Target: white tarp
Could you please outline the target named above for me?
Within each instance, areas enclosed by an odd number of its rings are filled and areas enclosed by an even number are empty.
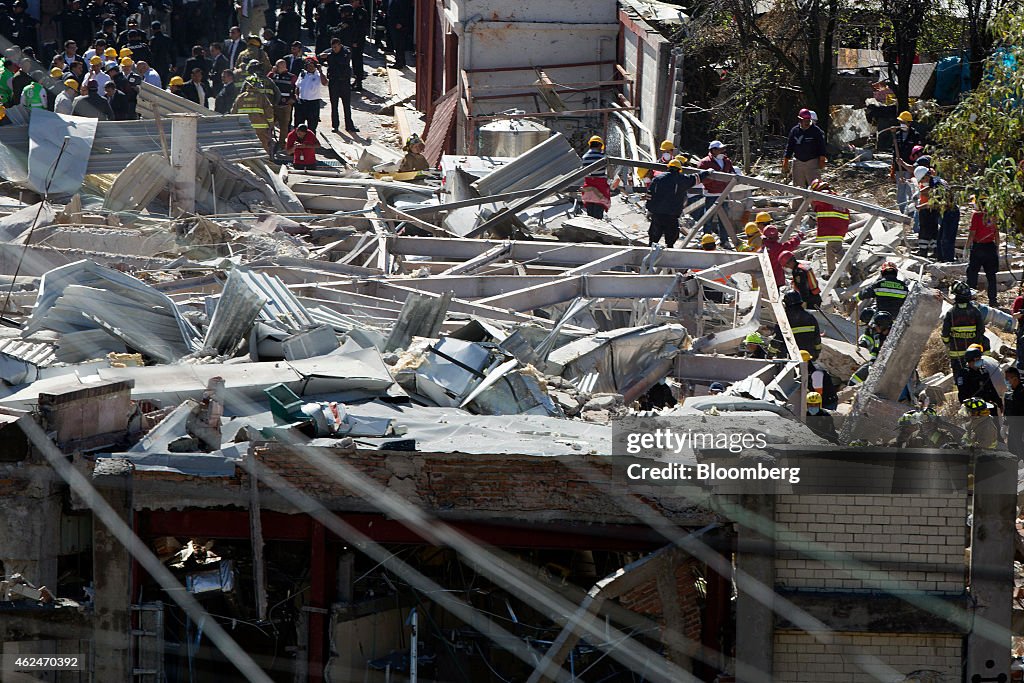
[[[41,109],[32,110],[29,125],[28,181],[30,188],[42,195],[74,194],[79,190],[83,182],[97,127],[98,119],[61,115]]]

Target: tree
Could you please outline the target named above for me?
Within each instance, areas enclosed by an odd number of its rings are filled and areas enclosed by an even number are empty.
[[[962,0],[967,17],[967,40],[970,53],[970,61],[971,83],[972,89],[976,88],[982,83],[984,61],[991,53],[993,46],[993,34],[989,29],[989,25],[995,16],[1014,11],[1020,11],[1022,4],[1020,0]]]
[[[1024,232],[1024,16],[1011,8],[996,16],[990,24],[991,38],[996,49],[984,63],[982,83],[957,105],[956,109],[934,129],[933,134],[939,145],[934,156],[939,172],[950,181],[961,204],[976,194],[981,209],[1002,226]]]
[[[724,6],[729,9],[742,44],[762,47],[780,67],[789,73],[806,98],[808,106],[818,112],[820,126],[827,131],[830,121],[829,110],[834,71],[833,61],[837,28],[843,8],[841,0],[776,0],[774,8],[763,16],[755,13],[755,0],[725,0]]]
[[[889,79],[892,84],[899,111],[907,110],[909,106],[909,91],[912,69],[922,31],[922,27],[932,3],[927,0],[887,0],[883,7],[892,28],[892,40],[886,47],[884,56],[887,62]]]

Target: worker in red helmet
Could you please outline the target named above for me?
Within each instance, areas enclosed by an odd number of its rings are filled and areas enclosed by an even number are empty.
[[[783,251],[792,251],[799,246],[804,237],[803,231],[798,231],[797,235],[781,243],[779,230],[774,225],[770,225],[771,215],[766,212],[759,212],[754,221],[759,225],[764,225],[761,230],[762,238],[762,248],[769,256],[777,286],[781,286],[785,279],[784,269],[778,260]]]
[[[812,207],[814,211],[817,229],[815,241],[825,244],[826,264],[826,277],[830,277],[834,271],[837,262],[841,256],[843,241],[849,229],[850,221],[850,214],[848,209],[834,204],[823,199],[815,198],[812,202]],[[836,194],[825,180],[818,179],[813,181],[810,186],[811,191],[828,194]]]
[[[809,309],[816,309],[820,307],[822,301],[817,278],[809,263],[799,261],[791,251],[786,250],[780,253],[779,262],[782,267],[790,271],[792,289],[800,293],[805,307]]]

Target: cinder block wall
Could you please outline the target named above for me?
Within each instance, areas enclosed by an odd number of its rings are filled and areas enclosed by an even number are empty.
[[[962,493],[942,495],[799,495],[780,496],[776,505],[776,523],[780,525],[776,558],[776,581],[779,588],[855,591],[878,591],[876,581],[901,581],[910,590],[958,594],[964,592],[966,531],[966,496]],[[812,540],[816,548],[826,553],[825,560],[812,559],[786,547],[786,540],[797,537]],[[851,567],[851,563],[839,559],[839,554],[852,554],[855,559],[875,567],[866,573]]]
[[[846,633],[834,633],[830,644],[821,643],[809,634],[801,632],[777,632],[774,641],[774,681],[790,683],[876,683],[880,680],[898,681],[911,672],[923,670],[938,672],[941,681],[952,683],[960,680],[962,637],[954,635],[896,634],[877,635]]]

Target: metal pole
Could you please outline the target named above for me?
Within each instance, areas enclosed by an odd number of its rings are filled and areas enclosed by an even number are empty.
[[[413,606],[410,617],[410,629],[411,633],[410,648],[410,683],[417,683],[418,679],[418,617],[417,608]]]
[[[197,137],[199,114],[173,114],[168,116],[171,121],[171,164],[175,174],[171,192],[171,205],[172,215],[190,214],[195,212],[196,189]]]

